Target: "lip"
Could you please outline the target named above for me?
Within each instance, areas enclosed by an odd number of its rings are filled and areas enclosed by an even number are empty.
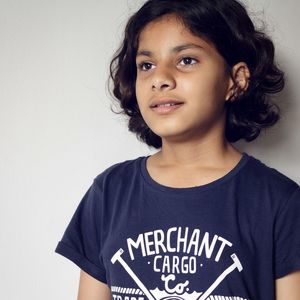
[[[184,103],[178,103],[178,104],[171,106],[163,106],[151,107],[151,110],[160,115],[162,115],[170,113],[178,109],[182,106],[183,106]]]
[[[158,105],[166,104],[168,103],[183,104],[184,102],[177,99],[171,98],[159,98],[161,99],[157,99],[153,100],[150,104],[150,108],[152,109],[155,108],[159,108],[154,106]]]

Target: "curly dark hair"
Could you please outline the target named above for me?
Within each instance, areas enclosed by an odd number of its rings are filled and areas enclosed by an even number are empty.
[[[225,101],[226,111],[226,120],[225,131],[226,139],[230,142],[234,142],[244,138],[248,143],[258,137],[262,129],[274,125],[280,118],[280,107],[269,98],[269,94],[274,94],[283,90],[285,84],[284,73],[276,64],[274,57],[274,45],[270,37],[262,30],[256,29],[248,14],[245,5],[236,0],[149,0],[135,13],[128,20],[123,41],[121,45],[114,55],[110,63],[110,74],[108,84],[112,79],[113,85],[112,90],[109,86],[109,92],[115,97],[122,110],[114,113],[122,113],[129,116],[128,125],[128,130],[136,134],[138,139],[155,148],[162,148],[162,139],[152,131],[145,122],[138,107],[135,91],[135,85],[137,73],[135,61],[138,47],[139,36],[144,27],[150,22],[167,14],[175,14],[194,35],[207,39],[213,43],[219,53],[223,56],[232,77],[231,70],[234,65],[242,61],[246,63],[250,72],[249,84],[247,90],[242,92],[236,82],[234,88],[233,101]]]

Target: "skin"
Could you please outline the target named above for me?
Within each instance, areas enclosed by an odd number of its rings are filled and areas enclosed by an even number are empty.
[[[152,131],[162,138],[162,149],[148,158],[147,163],[148,172],[153,179],[161,184],[172,187],[187,187],[203,185],[223,176],[231,170],[241,159],[241,153],[225,139],[225,122],[226,112],[224,108],[225,101],[229,101],[234,83],[236,81],[242,91],[248,89],[248,80],[250,73],[246,63],[240,62],[232,67],[233,77],[232,79],[226,71],[224,59],[210,42],[192,34],[174,15],[169,15],[148,24],[141,33],[139,41],[138,54],[136,60],[137,67],[136,96],[141,113],[145,121]],[[296,271],[275,281],[276,293],[276,300],[300,300],[300,271]],[[162,97],[172,97],[184,102],[183,106],[167,115],[158,115],[149,108],[149,104],[155,99]],[[170,50],[177,46],[190,43],[198,45],[204,48],[191,48],[175,53]]]
[[[110,289],[107,284],[105,284],[94,278],[87,273],[82,270],[81,269],[80,276],[79,285],[77,297],[77,300],[111,300],[111,294]]]
[[[153,131],[162,138],[162,149],[147,159],[147,167],[151,176],[157,181],[165,185],[175,187],[185,187],[204,184],[222,176],[231,170],[241,158],[241,153],[230,144],[225,138],[225,122],[226,112],[224,106],[230,97],[234,83],[225,68],[225,61],[212,44],[190,33],[174,16],[169,15],[148,24],[141,33],[136,61],[137,67],[136,94],[139,107],[144,120]],[[149,103],[154,99],[159,97],[172,97],[184,102],[183,106],[170,114],[166,115],[158,115],[149,108]],[[249,71],[245,63],[241,62],[233,67],[234,79],[239,82],[241,89],[247,89],[248,83]],[[192,43],[203,48],[195,47],[174,53],[170,50],[179,45]],[[145,55],[145,51],[151,51],[151,55]]]
[[[276,280],[276,300],[299,300],[300,298],[300,270],[297,270],[299,271],[293,272],[281,278]]]
[[[148,170],[153,179],[168,186],[179,187],[186,187],[208,183],[222,176],[233,168],[241,157],[241,153],[224,139],[225,113],[223,109],[224,101],[228,101],[232,92],[233,80],[225,73],[224,61],[211,44],[191,34],[175,18],[163,18],[162,20],[148,24],[141,34],[139,50],[147,50],[153,52],[152,57],[144,56],[137,57],[137,64],[145,61],[151,63],[142,67],[151,70],[144,73],[139,70],[137,75],[136,92],[140,109],[147,124],[154,132],[162,137],[163,144],[162,150],[149,157],[147,164]],[[77,300],[111,300],[111,293],[109,287],[81,270]],[[300,270],[276,280],[276,300],[300,300]],[[158,116],[149,109],[149,103],[154,97],[169,96],[182,100],[186,103],[176,113],[165,116]],[[246,89],[248,85],[249,71],[245,63],[241,62],[233,67],[234,80],[238,81],[241,89]],[[175,54],[170,54],[170,49],[182,44],[191,42],[203,46],[205,50],[187,49]],[[190,56],[196,60],[182,60],[183,57]]]

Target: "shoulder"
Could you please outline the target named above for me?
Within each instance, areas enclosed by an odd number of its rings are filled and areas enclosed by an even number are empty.
[[[267,183],[278,186],[283,188],[285,185],[286,187],[290,186],[295,188],[298,184],[296,181],[289,177],[282,171],[278,169],[251,155],[249,155],[249,159],[248,166],[247,170],[254,175],[257,181],[262,181],[267,184]]]
[[[272,200],[275,201],[283,202],[287,199],[299,189],[299,184],[293,179],[288,176],[282,171],[266,163],[255,157],[250,155],[248,160],[247,167],[245,170],[243,178],[248,184],[250,188],[257,190],[263,195],[271,196]]]
[[[101,190],[105,187],[110,186],[115,186],[115,187],[121,183],[127,182],[129,180],[133,180],[135,176],[139,173],[140,164],[140,160],[144,157],[142,156],[132,159],[130,159],[115,163],[111,165],[105,169],[94,178],[94,183],[96,183]]]

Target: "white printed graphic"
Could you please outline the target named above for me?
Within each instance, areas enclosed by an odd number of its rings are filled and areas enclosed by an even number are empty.
[[[236,254],[232,254],[231,257],[233,260],[233,264],[226,269],[215,281],[199,299],[200,300],[205,300],[212,292],[224,279],[228,274],[232,272],[237,268],[240,273],[243,269],[241,264]]]
[[[166,276],[164,275],[161,276],[162,281],[166,282],[165,283],[165,288],[167,293],[173,294],[175,293],[180,295],[183,294],[184,290],[185,287],[188,286],[189,282],[188,280],[184,283],[180,283],[176,286],[173,289],[168,286],[170,280],[173,281],[177,280],[176,279],[176,276],[174,274],[170,274]]]
[[[119,263],[134,282],[139,289],[126,288],[127,294],[131,294],[130,290],[140,290],[139,296],[126,296],[122,298],[120,290],[113,290],[120,295],[113,294],[113,300],[145,300],[145,296],[147,300],[208,300],[221,299],[228,300],[232,299],[237,300],[248,300],[243,298],[235,296],[226,296],[212,295],[215,289],[220,286],[226,277],[234,271],[241,272],[243,268],[238,256],[234,253],[230,255],[232,263],[212,280],[210,286],[203,291],[190,291],[190,280],[179,281],[177,274],[181,274],[193,276],[197,276],[197,269],[199,265],[196,258],[203,257],[210,259],[214,258],[214,262],[219,262],[225,248],[233,246],[231,242],[215,234],[211,239],[207,231],[201,237],[199,229],[190,230],[189,228],[173,227],[168,229],[166,233],[161,230],[156,230],[139,234],[136,240],[128,238],[127,241],[128,252],[125,253],[130,256],[131,260],[134,261],[137,255],[144,257],[152,256],[153,260],[153,271],[161,274],[159,277],[165,289],[160,290],[157,285],[155,289],[150,290],[129,265],[130,263],[125,261],[122,256],[124,256],[124,250],[121,248],[115,253],[111,259],[112,264]],[[190,254],[184,256],[181,254]]]
[[[134,273],[127,264],[122,258],[121,256],[124,251],[122,250],[124,249],[119,249],[114,255],[111,260],[111,261],[113,264],[117,261],[121,263],[121,264],[127,272],[137,284],[138,286],[144,293],[148,298],[150,300],[156,300],[144,285]]]

